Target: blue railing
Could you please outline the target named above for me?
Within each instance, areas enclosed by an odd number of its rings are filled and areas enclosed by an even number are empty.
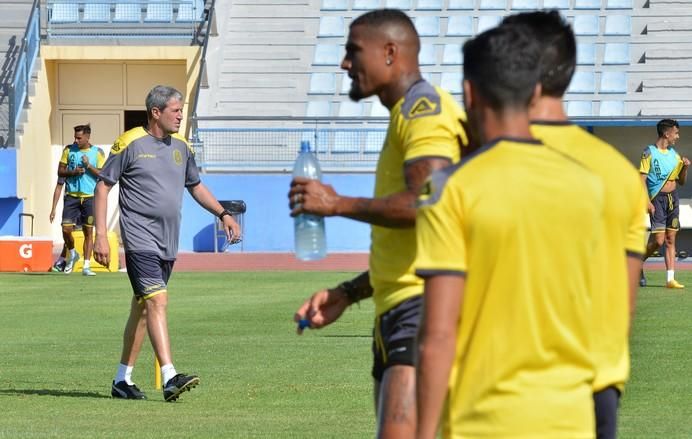
[[[34,65],[39,52],[40,44],[40,0],[34,0],[31,12],[22,42],[14,76],[10,89],[10,108],[8,146],[16,146],[16,131],[28,93],[28,88]]]
[[[231,119],[215,119],[216,124],[209,123],[212,118],[201,118],[197,121],[198,127],[192,135],[198,167],[209,172],[287,172],[291,170],[302,141],[310,141],[313,149],[317,153],[322,169],[327,172],[373,172],[386,135],[388,119],[363,118],[359,119],[327,118],[310,119],[300,118],[277,117],[258,119],[243,118]],[[251,124],[264,124],[258,127]]]

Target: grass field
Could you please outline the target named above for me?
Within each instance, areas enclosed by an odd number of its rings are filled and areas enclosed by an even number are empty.
[[[164,403],[160,392],[153,389],[153,356],[147,340],[133,377],[150,398],[146,401],[123,401],[110,399],[110,384],[119,359],[122,331],[130,300],[128,277],[123,274],[100,274],[93,279],[76,275],[0,275],[0,411],[0,438],[141,438],[152,437],[217,438],[367,438],[374,434],[369,352],[372,304],[351,307],[336,326],[297,337],[290,317],[299,303],[313,289],[341,281],[349,274],[286,272],[278,273],[175,273],[170,288],[169,321],[175,364],[179,371],[199,374],[203,383],[174,404]],[[682,293],[655,287],[642,289],[633,336],[633,376],[622,403],[620,438],[692,438],[692,404],[690,382],[692,367],[689,311],[692,307],[692,274],[682,273],[677,277],[691,286]],[[650,274],[650,284],[662,285],[663,273]]]

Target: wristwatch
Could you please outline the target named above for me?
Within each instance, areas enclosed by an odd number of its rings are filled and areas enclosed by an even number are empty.
[[[229,210],[225,209],[218,215],[218,218],[221,220],[223,220],[223,217],[227,215],[232,216],[232,214]]]

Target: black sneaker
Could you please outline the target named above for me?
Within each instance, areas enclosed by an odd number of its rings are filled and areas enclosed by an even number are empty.
[[[644,274],[643,270],[640,271],[640,276],[639,283],[640,287],[646,287],[647,285],[647,281]]]
[[[66,261],[62,260],[64,261],[57,262],[51,267],[51,271],[54,272],[64,272],[66,264]]]
[[[182,374],[177,374],[167,382],[163,390],[163,393],[165,401],[170,402],[177,400],[181,393],[187,390],[190,390],[198,385],[200,381],[198,377],[193,375],[189,376]]]
[[[113,398],[128,399],[146,399],[146,396],[135,384],[129,385],[125,381],[120,381],[116,384],[113,380],[111,394]]]

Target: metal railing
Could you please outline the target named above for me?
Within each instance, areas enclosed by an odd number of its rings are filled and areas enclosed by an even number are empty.
[[[386,135],[388,118],[296,118],[290,117],[244,118],[200,117],[195,121],[198,126],[192,136],[198,167],[207,172],[290,172],[302,141],[309,141],[317,155],[324,172],[373,172]]]
[[[31,11],[25,31],[16,66],[16,70],[10,87],[9,116],[9,123],[8,146],[16,146],[16,132],[28,93],[29,84],[35,62],[39,52],[40,44],[40,0],[34,0]]]

